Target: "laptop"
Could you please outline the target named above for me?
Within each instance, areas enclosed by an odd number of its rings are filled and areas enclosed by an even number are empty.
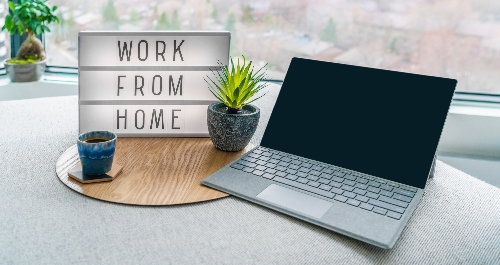
[[[452,99],[457,81],[452,79],[421,75],[298,58],[293,57],[260,145],[200,182],[208,186],[330,230],[382,248],[392,248],[424,194],[427,179],[433,175],[436,150]]]

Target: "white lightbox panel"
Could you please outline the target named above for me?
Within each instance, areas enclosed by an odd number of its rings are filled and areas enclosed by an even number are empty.
[[[104,31],[85,31],[79,33],[79,83],[80,133],[95,130],[105,130],[115,132],[119,136],[142,137],[209,137],[206,121],[207,105],[218,101],[210,92],[204,80],[207,75],[213,77],[212,70],[219,70],[217,60],[227,65],[229,60],[230,33],[226,31],[156,31],[134,32]]]
[[[80,111],[83,115],[80,120],[80,131],[106,130],[116,133],[117,135],[131,137],[136,136],[147,135],[153,137],[160,137],[169,136],[176,137],[180,136],[187,137],[204,137],[208,131],[206,119],[206,114],[208,105],[116,105],[112,106],[92,105],[81,105]],[[95,115],[100,115],[97,124],[96,122]]]
[[[202,79],[209,75],[215,82],[215,77],[211,71],[81,71],[80,82],[80,100],[162,100],[189,100],[193,101],[197,100],[212,101],[216,101],[216,98],[210,93],[207,83]],[[139,88],[141,85],[144,78],[144,86],[140,89],[136,89],[135,79]],[[153,78],[155,82],[153,91]],[[160,90],[160,79],[161,81],[161,93]],[[120,82],[118,85],[118,78]]]

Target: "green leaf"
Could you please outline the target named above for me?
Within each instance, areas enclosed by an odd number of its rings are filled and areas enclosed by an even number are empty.
[[[9,13],[5,18],[5,23],[4,28],[7,28],[8,31],[12,33],[12,29],[14,29],[14,21],[11,15]]]
[[[8,1],[9,9],[12,11],[16,10],[15,9],[15,3],[11,1]]]

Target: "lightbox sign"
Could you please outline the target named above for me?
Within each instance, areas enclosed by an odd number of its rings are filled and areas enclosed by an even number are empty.
[[[230,33],[226,31],[217,32],[209,31],[155,31],[133,32],[105,31],[84,31],[79,33],[79,133],[97,130],[104,130],[114,132],[119,136],[132,137],[208,137],[208,131],[206,119],[207,105],[218,101],[210,92],[203,78],[208,75],[213,75],[210,69],[218,69],[217,60],[227,65],[229,58]]]

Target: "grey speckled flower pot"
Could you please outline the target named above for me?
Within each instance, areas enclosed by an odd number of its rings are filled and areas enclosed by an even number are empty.
[[[221,102],[210,104],[207,111],[207,121],[209,134],[214,145],[217,149],[224,151],[239,151],[245,148],[256,131],[260,116],[260,110],[258,107],[251,105],[244,106],[241,113],[237,114],[230,114],[226,113],[227,107]]]
[[[30,64],[13,64],[6,62],[4,62],[6,72],[12,82],[30,82],[37,81],[41,79],[45,71],[46,61],[45,60]]]

